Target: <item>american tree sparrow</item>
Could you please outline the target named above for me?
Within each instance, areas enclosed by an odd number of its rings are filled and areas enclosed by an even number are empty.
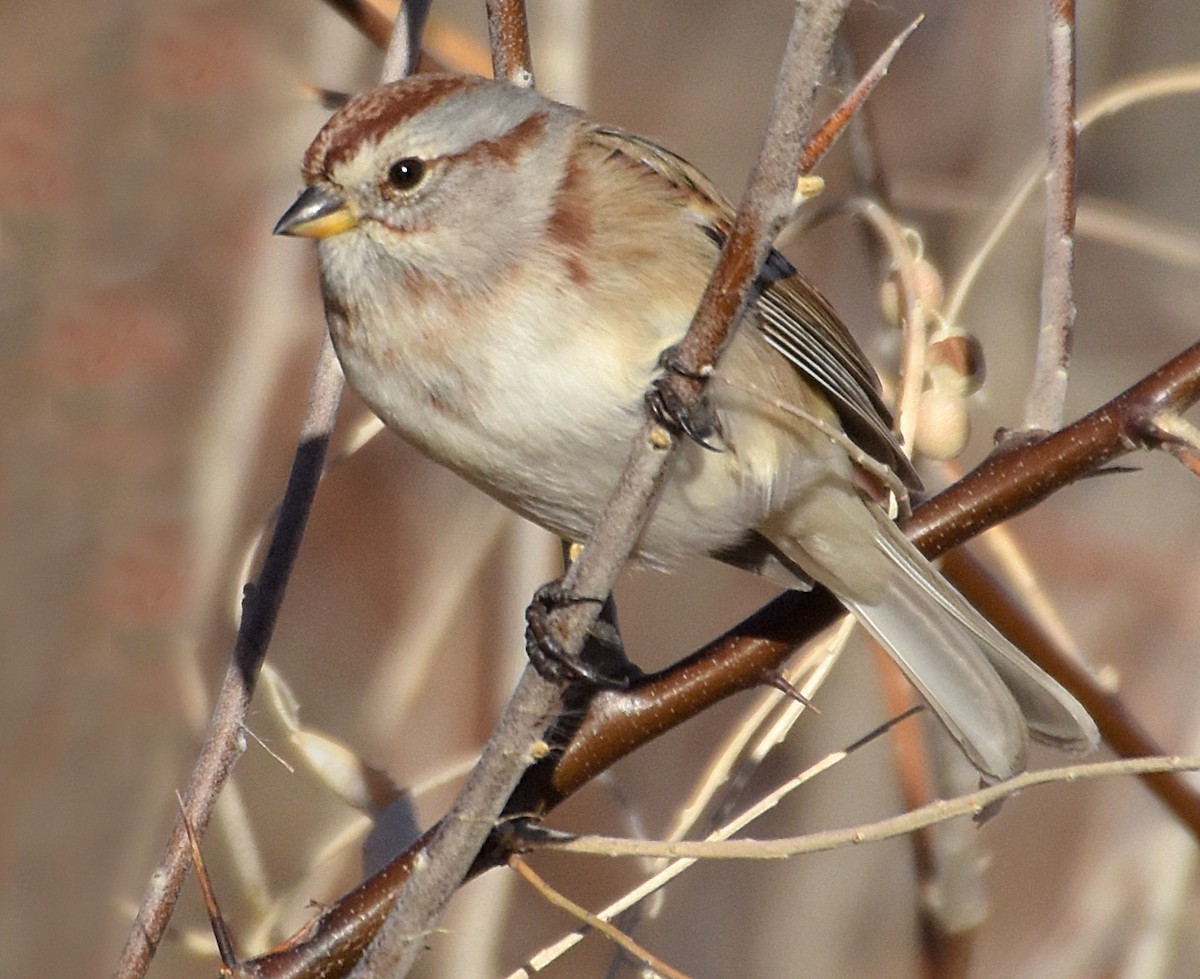
[[[644,415],[643,399],[664,354],[685,333],[730,225],[732,210],[720,192],[692,165],[644,138],[592,122],[579,111],[529,90],[473,77],[424,74],[350,98],[322,129],[304,156],[305,189],[275,231],[316,238],[325,303],[335,310],[333,339],[348,380],[393,430],[518,513],[569,541],[584,541],[613,488]],[[938,574],[867,494],[859,460],[872,459],[912,486],[916,476],[891,430],[874,371],[828,303],[776,252],[764,268],[752,317],[732,337],[706,390],[720,452],[687,440],[638,546],[637,558],[656,567],[706,553],[801,588],[812,578],[828,587],[885,647],[978,768],[993,779],[1022,770],[1029,734],[1073,749],[1095,746],[1097,730],[1079,703],[1010,644]]]

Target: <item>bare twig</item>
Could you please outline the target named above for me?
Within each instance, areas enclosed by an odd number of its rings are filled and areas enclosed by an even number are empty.
[[[1060,783],[1074,783],[1108,777],[1196,771],[1200,768],[1200,757],[1169,756],[1131,759],[1073,765],[1024,773],[976,792],[950,799],[938,800],[916,809],[874,823],[774,840],[752,840],[659,841],[597,836],[581,836],[570,840],[548,841],[539,845],[539,849],[607,856],[652,857],[679,859],[723,859],[774,860],[894,838],[951,819],[965,816],[978,817],[1003,800],[1032,787]]]
[[[546,900],[555,906],[563,909],[589,927],[595,929],[620,947],[631,957],[641,962],[656,973],[668,979],[689,979],[686,975],[658,958],[608,921],[582,907],[551,886],[520,857],[514,856],[509,859],[509,865]]]
[[[851,121],[862,111],[870,95],[887,74],[896,55],[924,19],[925,14],[921,14],[896,36],[856,83],[853,89],[842,101],[836,110],[807,143],[801,158],[800,173],[809,173],[830,149],[833,143]]]
[[[351,974],[354,979],[402,977],[411,969],[457,888],[468,873],[523,772],[536,761],[543,747],[538,739],[561,707],[561,689],[541,678],[528,666],[463,790],[448,813],[424,840],[417,860],[393,901],[382,906],[390,909],[385,924]],[[333,978],[347,973],[328,971],[322,974]]]
[[[901,311],[899,320],[903,333],[897,394],[894,409],[894,423],[901,436],[902,443],[911,449],[916,440],[920,398],[926,379],[925,354],[929,336],[929,320],[936,312],[925,300],[919,281],[918,256],[913,246],[913,239],[891,213],[873,200],[852,201],[850,206],[875,232],[891,262],[890,272],[897,287],[897,297]]]
[[[1046,0],[1047,60],[1048,78],[1046,104],[1046,122],[1049,165],[1046,178],[1046,206],[1040,327],[1034,377],[1025,412],[1025,429],[1033,431],[1054,431],[1062,425],[1068,378],[1072,331],[1076,313],[1073,290],[1074,236],[1077,201],[1077,160],[1075,13],[1075,0]]]
[[[1077,131],[1082,132],[1098,121],[1130,108],[1155,100],[1200,92],[1200,67],[1184,66],[1144,74],[1108,88],[1089,99],[1078,114]],[[1036,188],[1038,180],[1045,172],[1046,160],[1038,156],[1022,173],[1016,182],[1014,191],[985,237],[948,291],[944,318],[953,324],[959,320],[967,295],[1000,241]]]
[[[421,54],[420,43],[423,28],[432,0],[402,0],[396,13],[387,44],[381,74],[381,82],[386,83],[400,79],[415,71]]]
[[[521,87],[532,87],[534,83],[529,36],[524,0],[486,0],[490,44],[492,53],[493,77]]]
[[[877,727],[845,748],[829,753],[755,803],[753,807],[736,815],[714,830],[705,838],[709,841],[724,841],[739,832],[796,790],[842,762],[849,756],[900,725],[916,711],[910,710]],[[609,921],[631,908],[681,875],[697,862],[697,857],[684,857],[673,860],[596,914],[600,920]],[[508,979],[527,977],[531,971],[540,971],[583,938],[583,930],[578,929],[536,954],[523,968],[512,973]]]
[[[319,358],[297,448],[279,516],[258,580],[245,588],[242,619],[231,658],[187,792],[184,810],[176,819],[170,839],[147,889],[115,972],[117,979],[133,979],[144,975],[170,919],[188,867],[189,853],[185,819],[200,836],[209,821],[217,796],[242,749],[242,733],[246,712],[268,645],[320,477],[344,381],[327,335]]]

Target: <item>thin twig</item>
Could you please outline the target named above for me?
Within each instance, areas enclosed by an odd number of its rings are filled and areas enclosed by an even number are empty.
[[[759,800],[750,808],[738,814],[714,830],[705,838],[709,841],[724,841],[733,836],[798,789],[845,760],[849,756],[895,728],[915,712],[911,710],[884,723],[846,747],[828,754]],[[609,921],[647,898],[684,873],[698,861],[696,857],[685,857],[673,860],[596,914],[601,920]],[[509,979],[528,976],[532,971],[540,971],[582,939],[584,930],[578,929],[534,955],[523,968],[512,973]]]
[[[402,0],[396,13],[387,44],[381,74],[381,82],[386,83],[400,79],[414,72],[421,54],[420,43],[423,28],[432,0]]]
[[[528,27],[524,0],[486,0],[490,45],[492,53],[493,77],[521,87],[532,87],[534,83]]]
[[[1113,86],[1090,98],[1078,114],[1077,131],[1083,132],[1098,121],[1130,108],[1160,99],[1200,92],[1200,67],[1184,66],[1147,73]],[[968,294],[1004,235],[1014,222],[1016,216],[1034,192],[1039,178],[1045,173],[1046,161],[1040,156],[1024,169],[1014,185],[1015,189],[981,244],[972,255],[948,292],[944,311],[946,320],[951,323],[958,322]]]
[[[857,117],[867,103],[870,95],[887,74],[896,55],[925,18],[925,14],[920,14],[903,30],[895,37],[856,83],[851,91],[841,102],[836,110],[807,143],[801,158],[800,173],[807,173],[814,169],[846,127]]]
[[[568,898],[550,885],[529,866],[528,862],[518,856],[509,858],[509,865],[547,901],[574,916],[585,925],[601,933],[632,957],[666,979],[689,979],[686,975],[663,961],[615,926]]]
[[[893,423],[900,434],[902,443],[911,450],[917,437],[920,397],[926,381],[925,356],[929,335],[929,320],[935,312],[926,302],[919,283],[918,256],[914,249],[912,238],[892,214],[875,201],[864,199],[850,202],[849,208],[871,227],[890,260],[890,273],[897,286],[902,332],[900,367]]]
[[[224,971],[231,972],[237,967],[238,960],[233,939],[227,924],[220,910],[217,899],[204,863],[198,840],[187,818],[183,803],[182,796],[177,793],[177,800],[184,826],[188,839],[190,854],[218,950]]]
[[[1076,314],[1073,287],[1074,239],[1077,202],[1077,162],[1075,0],[1046,0],[1046,13],[1048,82],[1046,99],[1048,160],[1041,313],[1034,377],[1026,405],[1024,424],[1028,431],[1054,431],[1062,425],[1068,379],[1072,332]]]
[[[231,658],[186,795],[183,812],[177,817],[167,846],[151,879],[115,972],[116,979],[136,979],[144,975],[166,929],[188,869],[189,853],[185,819],[200,836],[208,824],[216,798],[243,747],[242,731],[249,702],[263,662],[320,477],[342,389],[343,377],[327,335],[319,357],[298,444],[278,520],[257,582],[246,585],[242,617]]]
[[[1081,764],[1028,772],[972,793],[951,799],[938,800],[916,809],[872,823],[836,830],[823,831],[796,837],[766,840],[659,841],[597,836],[582,836],[569,840],[550,840],[539,845],[539,849],[604,856],[699,859],[775,860],[893,838],[951,819],[966,816],[977,818],[1000,802],[1028,788],[1055,783],[1070,784],[1107,777],[1197,771],[1200,767],[1200,757],[1166,756]]]

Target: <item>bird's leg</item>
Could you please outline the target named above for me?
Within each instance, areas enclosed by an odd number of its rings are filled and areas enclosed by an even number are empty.
[[[671,374],[694,381],[702,381],[710,375],[712,370],[697,372],[684,366],[679,360],[676,346],[666,348],[659,358],[659,365],[664,373],[655,378],[646,397],[647,406],[655,419],[670,430],[685,435],[704,448],[716,452],[723,451],[719,421],[706,398],[702,397],[691,405],[685,404],[672,382]]]
[[[557,580],[539,588],[526,612],[526,650],[532,664],[540,675],[552,681],[562,681],[606,689],[624,689],[643,674],[626,656],[617,624],[615,603],[610,595],[607,599],[569,595]],[[590,628],[582,649],[577,657],[568,654],[553,629],[553,616],[558,609],[578,603],[596,603],[602,606],[599,616]]]

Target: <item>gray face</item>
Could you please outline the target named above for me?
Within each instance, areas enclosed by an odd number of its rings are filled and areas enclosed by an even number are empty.
[[[465,76],[419,76],[368,92],[351,100],[332,118],[311,146],[304,165],[305,180],[343,199],[360,223],[355,232],[322,243],[322,250],[353,248],[361,268],[375,270],[394,262],[394,272],[417,269],[453,290],[467,267],[475,281],[499,274],[508,263],[524,253],[549,216],[557,183],[544,175],[560,171],[579,113],[530,91]],[[519,200],[511,192],[514,171],[523,190]]]

